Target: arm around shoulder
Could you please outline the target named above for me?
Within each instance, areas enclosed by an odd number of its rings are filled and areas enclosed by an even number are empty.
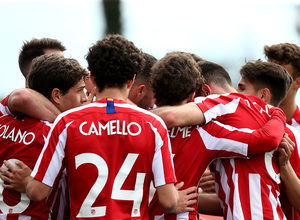
[[[170,128],[180,126],[198,125],[201,124],[205,122],[204,114],[203,113],[198,106],[194,103],[188,103],[183,105],[177,106],[171,106],[159,107],[155,109],[151,110],[154,114],[156,114],[162,118],[169,129]]]
[[[22,88],[20,89],[14,90],[10,95],[8,99],[8,109],[9,107],[11,113],[14,114],[21,114],[19,113],[25,114],[33,118],[46,121],[53,122],[57,116],[60,112],[54,104],[44,96],[38,92],[34,90],[27,88]]]

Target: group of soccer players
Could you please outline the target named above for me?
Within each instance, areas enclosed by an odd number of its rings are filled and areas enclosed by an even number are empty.
[[[219,198],[208,205],[223,211],[224,219],[298,219],[299,215],[291,206],[297,204],[288,189],[294,182],[280,180],[280,168],[291,168],[300,177],[298,142],[300,135],[293,126],[300,122],[298,106],[293,112],[285,112],[286,106],[298,89],[298,66],[290,63],[286,52],[294,52],[292,58],[300,60],[300,50],[296,45],[282,44],[264,48],[270,62],[254,61],[247,62],[241,69],[241,78],[236,91],[233,87],[229,75],[223,67],[192,54],[184,52],[170,52],[158,61],[150,55],[142,52],[130,41],[119,35],[108,35],[91,46],[87,55],[88,71],[82,68],[75,59],[64,58],[60,53],[66,49],[60,46],[50,47],[32,61],[34,55],[27,55],[28,62],[18,62],[27,69],[26,80],[27,88],[14,91],[1,102],[0,134],[2,173],[1,197],[0,202],[1,219],[159,219],[199,219],[198,207],[209,202],[198,195],[197,186],[208,165],[215,180],[215,191]],[[84,89],[88,79],[96,89],[89,89],[87,96]],[[156,108],[149,110],[154,104],[155,99]]]

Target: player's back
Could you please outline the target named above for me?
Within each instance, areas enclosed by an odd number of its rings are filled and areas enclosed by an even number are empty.
[[[156,186],[167,184],[175,181],[168,137],[167,130],[161,119],[149,112],[119,100],[108,99],[97,101],[87,106],[74,109],[63,114],[62,118],[54,125],[59,129],[61,125],[60,141],[66,141],[64,152],[68,180],[70,189],[71,211],[71,219],[96,217],[103,219],[148,219],[148,202],[150,182],[153,178]]]
[[[19,116],[4,115],[0,117],[0,162],[3,167],[3,161],[6,160],[13,162],[13,159],[21,160],[23,162],[32,169],[34,166],[39,155],[42,150],[46,137],[50,129],[50,124],[42,121],[19,115]],[[6,214],[11,217],[16,217],[20,215],[25,216],[31,216],[31,219],[42,219],[47,218],[49,211],[49,207],[46,205],[44,200],[41,202],[33,202],[28,199],[25,193],[19,193],[13,190],[3,189],[2,185],[3,181],[0,179],[0,213],[0,217],[4,219]]]

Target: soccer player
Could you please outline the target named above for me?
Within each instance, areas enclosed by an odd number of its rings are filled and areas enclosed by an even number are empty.
[[[41,200],[47,197],[54,183],[62,168],[66,167],[70,193],[72,219],[89,219],[94,216],[100,219],[148,219],[148,201],[150,180],[153,179],[161,206],[167,213],[176,211],[178,200],[178,192],[174,185],[176,181],[173,167],[167,130],[163,122],[160,118],[149,112],[125,102],[127,100],[129,91],[133,83],[135,74],[140,72],[144,63],[143,55],[132,42],[119,35],[108,35],[90,48],[87,56],[88,68],[91,73],[91,78],[97,88],[96,99],[94,103],[62,113],[55,121],[42,152],[32,174],[35,179],[27,178],[23,181],[26,186],[26,193],[32,200]]]
[[[266,120],[269,116],[269,109],[263,100],[253,96],[243,96],[242,94],[234,93],[211,96],[207,98],[199,100],[195,99],[196,103],[190,103],[176,107],[163,107],[155,110],[165,121],[169,127],[176,126],[180,126],[207,123],[214,119],[230,125],[238,124],[234,125],[239,128],[253,128],[259,122],[258,118],[264,116]],[[236,212],[239,208],[239,195],[237,190],[235,194],[229,189],[233,189],[231,183],[236,183],[237,179],[241,181],[249,178],[238,178],[238,175],[234,176],[236,165],[229,162],[234,160],[230,159],[226,166],[215,167],[219,172],[228,169],[232,173],[227,175],[223,173],[221,182],[224,184],[224,192],[221,188],[217,188],[217,192],[222,200],[222,205],[224,208],[224,217],[229,219],[232,218],[239,218],[242,216],[246,218],[250,217],[261,216],[265,215],[270,218],[277,217],[282,218],[284,215],[278,203],[278,196],[276,190],[278,187],[278,182],[279,178],[275,174],[277,173],[272,173],[272,177],[268,176],[268,171],[264,174],[265,176],[261,178],[263,182],[266,178],[270,182],[271,192],[275,199],[271,204],[269,198],[262,201],[265,203],[256,203],[254,206],[252,201],[248,202],[247,197],[249,200],[249,192],[243,195],[244,200],[240,201],[249,205],[242,212]],[[280,93],[276,98],[277,104],[284,98],[289,88],[291,82],[291,78],[283,68],[278,65],[273,71],[280,77]],[[254,120],[247,119],[238,121],[238,119],[245,117],[249,109],[257,109],[260,113],[252,116]],[[250,192],[259,192],[254,195],[259,195],[260,188],[251,188]],[[263,210],[267,213],[262,213],[257,207],[263,207]],[[240,185],[247,189],[247,182]],[[252,209],[252,214],[248,209],[250,202]],[[272,165],[272,161],[270,162],[270,154],[267,161]],[[232,204],[234,198],[238,199]],[[260,168],[264,166],[264,164],[260,164]],[[243,108],[244,104],[248,108]],[[237,197],[232,198],[233,194]],[[268,202],[267,206],[263,205]],[[219,179],[216,176],[216,181]],[[243,172],[244,168],[240,170]],[[256,204],[263,204],[259,206]],[[272,179],[273,177],[276,181]]]
[[[300,210],[300,181],[293,168],[290,163],[289,159],[293,151],[295,146],[293,142],[292,143],[287,141],[287,142],[278,149],[279,154],[277,159],[279,165],[282,183],[285,190],[285,192],[290,202],[297,211],[299,214]]]
[[[45,38],[37,39],[35,38],[29,41],[25,41],[20,51],[19,57],[18,59],[19,67],[22,73],[26,80],[27,75],[29,74],[33,59],[44,54],[56,54],[61,56],[65,55],[63,53],[66,49],[64,45],[59,41],[55,39],[49,38]]]
[[[146,62],[144,67],[142,71],[136,75],[136,77],[132,87],[130,90],[128,97],[131,102],[144,109],[148,110],[153,108],[155,102],[154,95],[152,88],[150,84],[150,72],[151,68],[153,65],[157,60],[155,57],[147,53],[144,53],[144,57]]]
[[[52,123],[60,112],[48,99],[39,93],[29,88],[22,88],[20,89],[16,89],[3,100],[0,105],[0,115],[5,114],[17,115],[18,114],[25,114],[30,117],[38,119],[45,120]],[[25,41],[20,50],[18,61],[20,70],[24,77],[26,82],[26,78],[29,73],[34,58],[46,54],[56,54],[62,56],[66,49],[64,45],[59,41],[55,39],[49,38],[44,38],[38,39],[34,38],[29,41]]]
[[[69,59],[53,54],[50,55],[44,55],[35,59],[33,63],[32,69],[28,77],[28,84],[32,91],[38,92],[48,98],[60,111],[64,111],[74,107],[81,106],[87,99],[84,90],[84,79],[86,72],[75,59]],[[5,114],[0,119],[0,163],[3,164],[4,160],[13,161],[16,159],[22,161],[32,169],[34,166],[45,142],[45,138],[49,132],[51,124],[45,121],[41,121],[24,115],[13,116]],[[19,193],[12,190],[4,189],[2,185],[3,181],[1,179],[0,192],[0,219],[48,219],[50,205],[44,201],[39,202],[35,202],[28,199],[25,193]]]
[[[258,138],[258,131],[254,131],[249,129],[238,129],[216,121],[200,126],[173,127],[169,130],[169,134],[172,146],[172,150],[176,175],[179,181],[183,181],[186,187],[197,185],[204,171],[211,161],[218,157],[246,157],[254,153],[264,152],[268,149],[263,149],[264,145],[270,144],[270,140],[276,140],[272,138],[269,140],[271,134],[278,139],[274,144],[273,149],[277,147],[283,135],[283,130],[279,133],[271,131],[274,125],[268,125]],[[199,86],[204,86],[204,80],[200,74],[201,69],[190,54],[181,52],[173,52],[168,54],[156,63],[151,70],[151,84],[155,93],[156,102],[158,107],[166,105],[181,105],[193,100],[195,93]],[[195,212],[187,212],[178,214],[177,216],[164,214],[160,209],[155,196],[150,205],[149,215],[151,219],[165,218],[166,219],[197,219],[197,209],[195,204]],[[255,109],[255,104],[251,104],[251,108],[249,108],[250,103],[241,101],[240,108],[249,117],[257,121],[252,123],[252,128],[260,128],[260,126],[269,120],[269,115],[261,113]],[[272,109],[281,113],[281,120],[277,121],[279,126],[284,128],[285,118],[282,111],[277,108]],[[236,120],[241,123],[246,119],[230,115]],[[262,140],[263,144],[256,142]],[[251,141],[255,139],[255,144]],[[249,122],[247,120],[244,124]]]
[[[238,84],[238,92],[245,94],[250,94],[265,99],[267,103],[274,105],[279,105],[280,102],[277,101],[279,90],[280,82],[281,78],[277,77],[274,73],[266,68],[267,64],[258,61],[255,63],[250,62],[243,66],[240,72],[241,78]],[[290,163],[299,178],[300,178],[300,152],[298,146],[299,146],[300,134],[295,128],[287,124],[286,132],[291,139],[295,144],[295,149],[291,155],[290,159]],[[283,211],[288,219],[300,219],[300,215],[292,206],[286,196],[285,188],[281,187],[281,194],[280,199]],[[269,63],[270,67],[275,66],[280,66],[276,64]],[[292,90],[290,88],[289,92]],[[293,87],[294,81],[292,85]]]
[[[287,117],[287,123],[295,128],[300,131],[300,110],[296,103],[296,95],[298,90],[300,86],[300,48],[298,45],[289,43],[280,43],[282,44],[277,44],[269,46],[266,45],[264,48],[265,55],[269,62],[277,63],[286,69],[291,76],[293,80],[293,82],[288,93],[284,99],[279,106],[285,113]]]

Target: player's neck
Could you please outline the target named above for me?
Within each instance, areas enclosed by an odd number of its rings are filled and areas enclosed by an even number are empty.
[[[100,92],[97,92],[96,97],[97,101],[98,100],[105,98],[112,98],[126,101],[128,97],[128,94],[129,90],[124,88],[125,89],[115,88],[107,88]]]
[[[279,107],[283,110],[286,116],[288,122],[291,118],[292,118],[295,113],[295,112],[297,108],[296,102],[294,97],[287,97],[281,102]]]

